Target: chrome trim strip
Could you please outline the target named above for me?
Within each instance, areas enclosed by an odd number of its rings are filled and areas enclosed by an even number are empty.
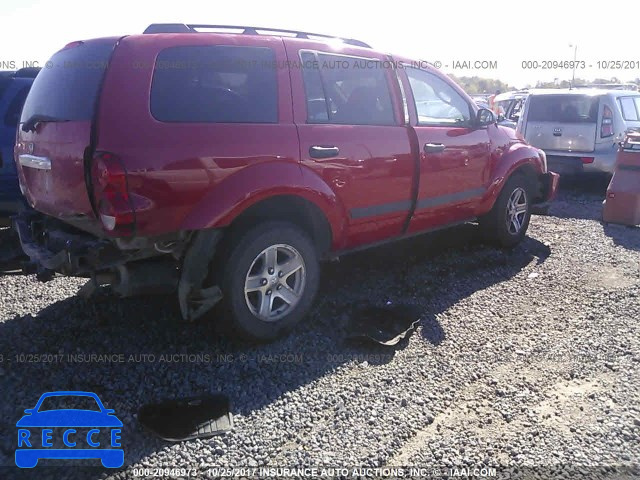
[[[416,210],[435,207],[466,200],[476,197],[482,196],[487,191],[483,188],[478,188],[476,189],[468,190],[446,195],[435,197],[430,197],[419,199],[417,203]]]
[[[350,215],[352,219],[357,219],[404,211],[408,212],[411,206],[411,203],[409,200],[403,201],[365,207],[354,208],[350,210]]]
[[[485,187],[473,189],[435,197],[422,198],[417,201],[416,210],[421,210],[458,202],[482,196],[486,191]],[[358,219],[386,214],[406,211],[408,212],[411,206],[411,201],[401,201],[379,205],[364,207],[354,208],[350,210],[350,215],[352,219]]]
[[[19,162],[21,166],[31,168],[42,170],[51,170],[51,161],[49,158],[45,157],[36,156],[28,154],[20,154],[19,157]]]

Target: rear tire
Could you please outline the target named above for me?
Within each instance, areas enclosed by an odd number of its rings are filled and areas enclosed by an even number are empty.
[[[232,235],[233,244],[226,249],[222,274],[223,305],[232,331],[241,337],[260,342],[270,342],[282,336],[296,326],[309,311],[318,289],[319,281],[319,264],[316,250],[307,233],[292,223],[277,221],[269,221]]]
[[[515,174],[507,180],[494,205],[490,212],[481,218],[479,222],[485,239],[492,243],[502,247],[511,248],[521,242],[525,235],[531,218],[532,200],[530,184],[525,176],[521,174]]]

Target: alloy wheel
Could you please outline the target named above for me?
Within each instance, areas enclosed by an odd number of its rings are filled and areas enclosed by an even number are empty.
[[[259,319],[269,322],[277,321],[286,315],[297,305],[301,298],[305,288],[306,272],[304,259],[294,247],[284,244],[277,244],[264,249],[253,261],[246,276],[244,290],[246,303],[251,312]]]

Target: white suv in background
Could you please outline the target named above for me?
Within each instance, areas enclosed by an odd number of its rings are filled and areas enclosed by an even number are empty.
[[[614,170],[618,142],[622,141],[627,130],[640,128],[640,92],[629,90],[619,90],[575,88],[573,89],[538,89],[530,91],[525,102],[524,110],[518,119],[517,131],[532,145],[545,151],[549,170],[564,174],[576,174],[584,172],[600,172],[612,174]]]

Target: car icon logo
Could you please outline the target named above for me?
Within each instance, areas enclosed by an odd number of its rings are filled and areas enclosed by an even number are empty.
[[[553,135],[556,136],[561,136],[562,134],[562,128],[560,127],[555,127],[553,130]]]
[[[120,443],[122,423],[114,414],[114,410],[106,409],[97,395],[91,392],[73,391],[46,392],[41,396],[34,408],[25,410],[25,415],[15,424],[18,428],[18,445],[15,452],[15,464],[21,468],[34,468],[40,459],[100,459],[103,466],[107,468],[120,468],[124,463],[124,452]]]

